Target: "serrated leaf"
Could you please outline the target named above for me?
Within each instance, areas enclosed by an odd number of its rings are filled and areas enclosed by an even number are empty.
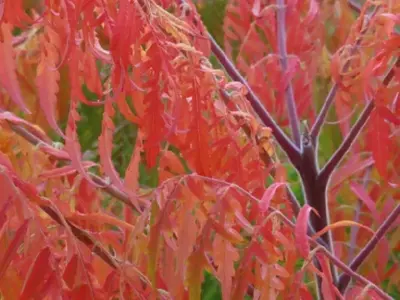
[[[56,116],[57,98],[57,94],[59,90],[58,83],[60,76],[59,70],[55,68],[58,61],[58,48],[60,45],[59,38],[57,34],[48,29],[44,36],[41,37],[42,49],[40,62],[37,68],[37,74],[35,82],[38,90],[40,104],[43,111],[49,124],[60,136],[65,137],[64,134],[58,125]]]

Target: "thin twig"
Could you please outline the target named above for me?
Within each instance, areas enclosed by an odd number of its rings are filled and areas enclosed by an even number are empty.
[[[265,108],[248,83],[243,77],[238,70],[220,47],[212,36],[208,34],[211,43],[211,47],[214,54],[224,68],[232,79],[241,83],[245,86],[248,92],[246,96],[253,108],[260,118],[264,124],[272,129],[272,133],[280,146],[287,155],[292,162],[298,160],[300,157],[300,150],[287,136],[274,120]]]
[[[321,170],[320,175],[319,173],[318,179],[320,182],[327,183],[332,173],[342,160],[344,156],[349,150],[352,145],[355,141],[362,129],[365,125],[369,118],[371,113],[375,107],[373,98],[367,105],[364,109],[356,123],[353,126],[348,134],[339,147],[326,164]]]
[[[285,18],[286,8],[283,0],[277,0],[278,9],[277,10],[277,32],[278,46],[282,69],[283,76],[287,70],[288,66],[287,54],[286,39],[286,22]],[[289,80],[285,89],[287,109],[288,111],[288,116],[291,127],[293,137],[296,145],[300,148],[301,138],[299,120],[295,101],[294,97],[293,88],[290,80]]]
[[[350,264],[349,268],[353,271],[356,271],[359,267],[365,260],[372,251],[383,236],[384,236],[400,214],[400,204],[399,203],[395,209],[392,212],[385,220],[370,240],[354,259]],[[344,293],[350,281],[350,275],[347,273],[343,273],[339,279],[338,288],[340,292]]]

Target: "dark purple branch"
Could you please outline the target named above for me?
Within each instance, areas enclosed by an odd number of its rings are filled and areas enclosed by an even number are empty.
[[[366,245],[359,253],[350,264],[350,270],[356,271],[359,267],[365,260],[383,236],[384,236],[400,214],[400,203],[397,206],[379,228],[371,239]],[[344,273],[340,276],[339,281],[338,288],[341,293],[344,293],[350,281],[350,274]]]
[[[359,118],[356,122],[351,129],[349,133],[344,140],[337,150],[326,164],[322,169],[318,177],[321,184],[328,181],[330,177],[334,170],[338,165],[350,148],[369,118],[370,115],[375,107],[374,100],[372,98],[364,109]],[[385,77],[383,81],[383,85],[387,86],[395,75],[395,69],[400,67],[400,56],[394,65]]]
[[[371,113],[375,107],[374,100],[370,100],[366,107],[364,109],[359,118],[353,126],[348,134],[342,143],[326,164],[322,169],[318,177],[319,182],[327,183],[331,175],[336,167],[340,163],[344,156],[349,150],[351,146],[354,142],[365,125],[369,118]]]
[[[246,96],[253,108],[260,118],[265,125],[271,128],[274,136],[280,146],[285,152],[289,158],[292,162],[296,161],[300,159],[300,150],[287,136],[274,120],[265,108],[250,86],[224,52],[219,46],[211,35],[209,33],[209,37],[211,44],[213,53],[227,72],[232,79],[241,83],[247,88],[248,92]]]
[[[277,10],[277,32],[278,46],[281,63],[282,67],[282,71],[283,75],[284,75],[288,67],[287,55],[286,38],[286,29],[285,16],[286,8],[283,0],[277,0],[278,9]],[[300,147],[301,140],[299,122],[295,100],[292,85],[290,80],[286,88],[285,87],[285,92],[288,115],[293,137],[296,145]]]

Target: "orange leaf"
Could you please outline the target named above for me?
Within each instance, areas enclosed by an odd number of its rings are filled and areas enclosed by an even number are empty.
[[[312,238],[315,239],[330,230],[333,229],[340,227],[349,226],[357,226],[365,229],[374,234],[374,231],[367,226],[361,224],[353,221],[347,220],[342,220],[329,225],[324,228],[316,233]]]

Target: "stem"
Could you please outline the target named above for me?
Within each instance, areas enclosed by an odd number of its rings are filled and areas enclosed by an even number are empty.
[[[359,253],[350,264],[349,268],[353,271],[356,271],[359,267],[365,260],[372,251],[379,241],[385,234],[396,220],[400,213],[400,204],[399,203],[395,209],[392,212],[379,228],[371,239],[366,245]],[[344,272],[340,277],[338,287],[339,291],[343,294],[345,292],[348,285],[350,281],[350,275]]]
[[[292,162],[300,160],[300,151],[298,147],[291,141],[283,131],[277,124],[273,119],[249,85],[237,69],[224,52],[219,46],[214,39],[210,34],[208,34],[212,49],[213,52],[216,57],[232,79],[241,83],[247,88],[248,92],[246,96],[255,111],[266,126],[270,127],[275,138],[283,150],[288,156],[288,157]]]
[[[307,203],[318,211],[319,216],[311,213],[310,220],[310,227],[317,232],[329,225],[329,211],[327,205],[326,191],[327,189],[327,183],[320,183],[318,179],[319,170],[315,153],[315,149],[310,136],[309,136],[307,132],[303,135],[302,144],[302,163],[298,168],[302,181],[305,198]],[[333,252],[331,231],[327,231],[321,238],[324,242],[324,246],[329,252]],[[322,279],[315,274],[317,291],[319,296],[318,299],[323,299],[322,288]],[[332,277],[335,284],[337,281],[337,271],[334,265],[330,264]],[[314,263],[317,268],[321,270],[318,260],[314,258]]]
[[[70,227],[71,231],[75,237],[87,246],[90,250],[101,258],[107,264],[114,269],[118,269],[118,266],[115,261],[111,254],[105,249],[101,246],[99,242],[95,240],[85,231],[76,226],[67,220],[63,221],[59,215],[55,210],[48,206],[41,205],[40,208],[56,222],[60,225],[64,227],[66,225]]]
[[[336,168],[350,148],[356,139],[369,118],[371,113],[375,107],[374,100],[370,100],[366,107],[364,109],[359,118],[353,126],[350,131],[342,143],[326,164],[322,169],[318,177],[320,182],[326,184],[334,170]]]
[[[374,100],[372,98],[364,109],[359,118],[353,126],[343,142],[342,143],[337,150],[326,164],[321,171],[319,175],[319,179],[322,183],[328,181],[331,175],[336,167],[350,148],[369,118],[370,115],[375,107]],[[385,77],[382,83],[384,86],[388,86],[395,74],[395,69],[400,67],[400,56]]]
[[[277,10],[277,32],[278,46],[279,52],[282,68],[282,73],[284,76],[288,66],[287,56],[286,37],[286,31],[285,16],[286,8],[283,0],[277,0],[278,9]],[[300,147],[301,140],[300,133],[299,121],[294,96],[291,80],[290,79],[287,86],[285,89],[287,109],[288,109],[288,115],[293,137],[296,145]]]

